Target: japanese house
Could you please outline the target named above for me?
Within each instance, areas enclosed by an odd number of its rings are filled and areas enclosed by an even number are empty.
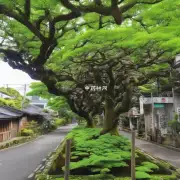
[[[1,107],[0,108],[0,142],[6,141],[12,139],[10,138],[16,137],[19,130],[19,120],[22,118],[23,114],[22,112],[13,108],[7,107],[8,106],[3,106]]]
[[[30,105],[25,108],[25,109],[21,111],[8,106],[0,106],[0,142],[6,141],[11,139],[17,136],[18,132],[23,128],[26,123],[31,121],[33,120],[37,122],[39,123],[37,124],[41,124],[46,120],[50,120],[51,118],[51,117],[48,113],[44,113],[43,110],[43,109],[33,105]]]

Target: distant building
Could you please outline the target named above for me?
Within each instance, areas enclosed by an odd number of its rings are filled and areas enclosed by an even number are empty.
[[[14,108],[7,106],[0,106],[0,142],[6,141],[11,139],[17,136],[18,132],[20,132],[25,126],[27,122],[31,122],[33,120],[37,122],[40,126],[44,121],[49,121],[52,119],[50,113],[47,113],[43,112],[43,109],[34,105],[28,105],[27,107],[22,110],[18,110]]]
[[[140,111],[143,112],[144,116],[145,126],[145,135],[148,140],[149,135],[151,138],[149,139],[156,141],[161,141],[161,136],[168,133],[169,128],[168,127],[168,121],[172,120],[173,118],[173,97],[142,97],[140,98],[143,104],[144,105],[140,107],[144,109]]]
[[[47,104],[48,101],[44,99],[40,98],[42,97],[36,96],[28,96],[30,97],[26,97],[30,100],[30,104],[33,105],[37,106],[41,108],[46,108]]]

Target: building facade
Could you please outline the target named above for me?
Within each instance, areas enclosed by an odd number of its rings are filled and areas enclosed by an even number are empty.
[[[37,106],[41,108],[46,108],[47,106],[47,102],[49,102],[45,99],[43,99],[38,96],[29,96],[28,99],[30,100],[30,104],[33,105]]]

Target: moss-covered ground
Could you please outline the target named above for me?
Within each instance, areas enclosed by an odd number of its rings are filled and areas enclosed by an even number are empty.
[[[72,139],[71,154],[71,162],[70,167],[71,171],[71,175],[70,179],[75,180],[129,180],[131,172],[131,156],[130,141],[123,136],[116,136],[107,134],[100,136],[100,128],[85,128],[79,127],[72,130],[66,137]],[[156,159],[147,154],[145,154],[141,151],[137,149],[136,152],[136,179],[155,180],[178,180],[179,176],[175,168],[169,164],[165,162]],[[64,165],[65,149],[63,144],[60,150],[56,156],[51,167],[48,172],[50,176],[49,175],[49,179],[58,180],[63,180],[62,175],[63,175]],[[43,177],[38,180],[44,180]]]

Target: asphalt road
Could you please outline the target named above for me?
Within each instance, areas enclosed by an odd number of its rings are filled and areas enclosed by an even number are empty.
[[[135,144],[137,148],[139,148],[148,153],[163,160],[167,161],[178,168],[180,168],[180,152],[178,152],[174,150],[169,149],[149,142],[137,139],[136,138]],[[121,134],[129,138],[129,139],[131,138],[131,134],[123,131],[120,131],[120,135]]]
[[[57,130],[49,134],[41,136],[41,137],[32,142],[22,145],[8,149],[0,151],[0,180],[26,180],[27,178],[36,168],[42,161],[50,153],[59,145],[61,141],[64,137],[75,125],[69,125],[60,128]]]

